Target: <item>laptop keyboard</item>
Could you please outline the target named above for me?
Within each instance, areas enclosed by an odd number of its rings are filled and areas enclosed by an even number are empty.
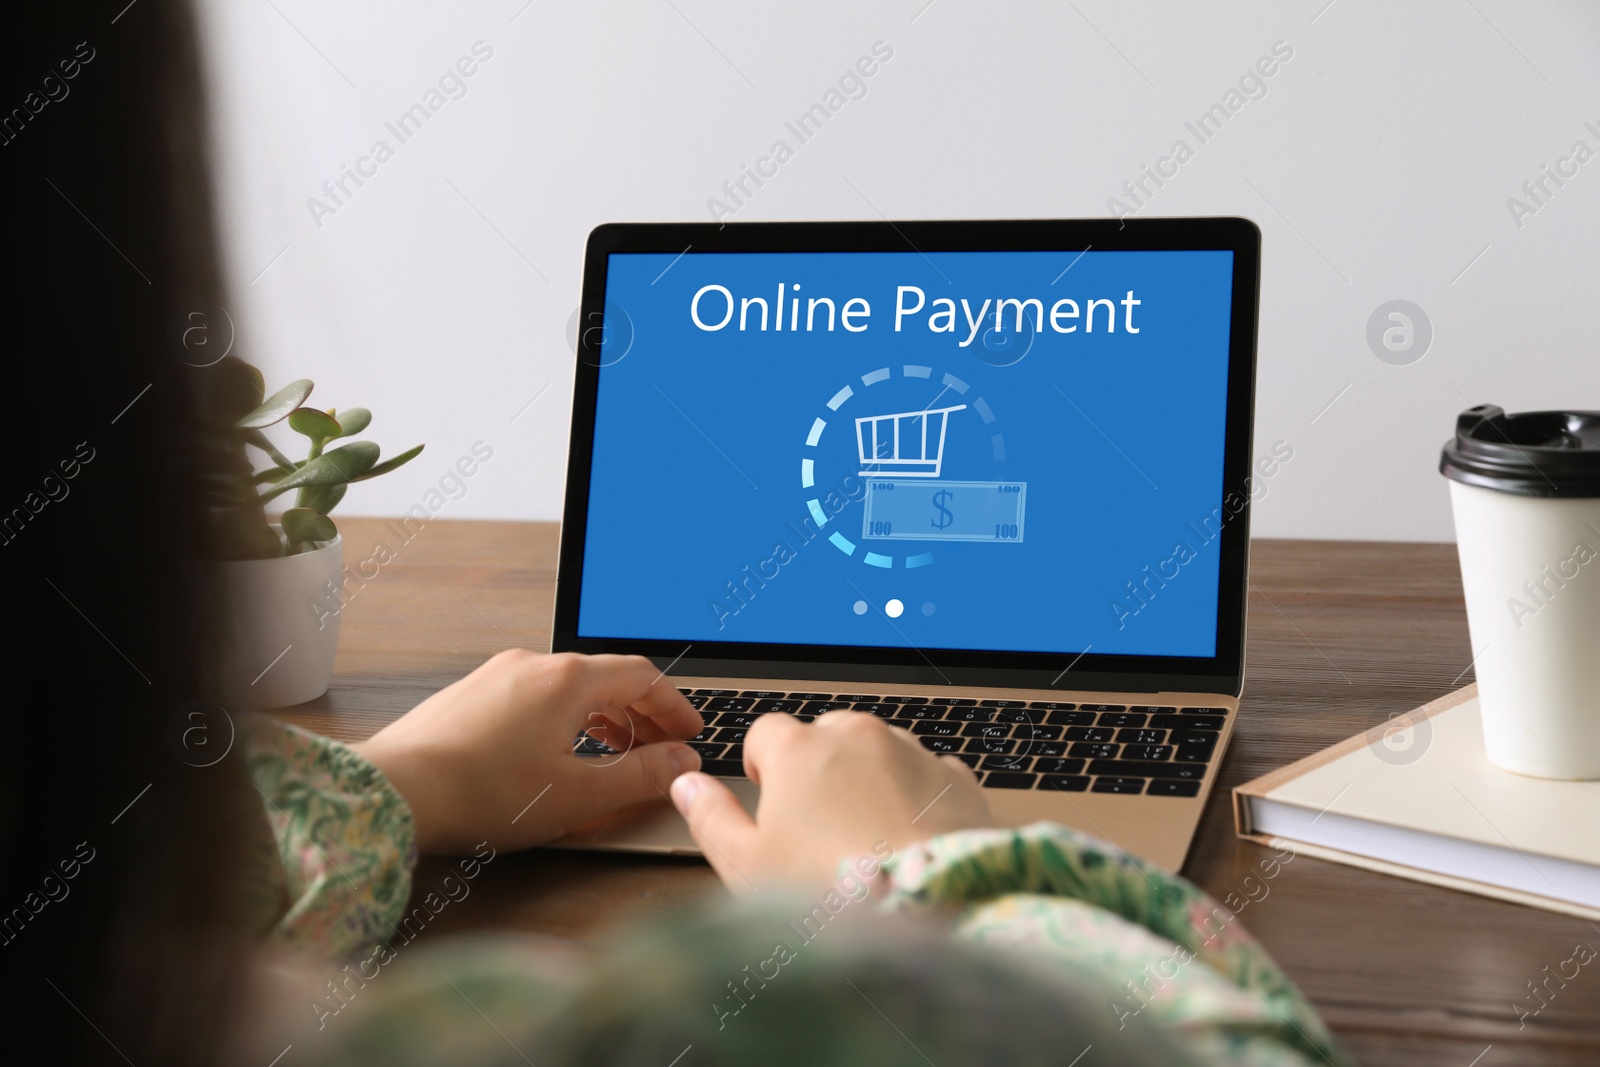
[[[1181,797],[1196,797],[1229,712],[1223,708],[1104,704],[890,695],[713,689],[681,689],[704,718],[705,729],[689,742],[701,755],[703,772],[722,777],[746,778],[742,763],[744,734],[759,715],[777,712],[808,722],[830,710],[851,710],[878,716],[893,726],[908,730],[931,752],[956,756],[974,769],[983,788],[1031,789]],[[615,754],[603,744],[582,734],[575,745],[580,756]]]

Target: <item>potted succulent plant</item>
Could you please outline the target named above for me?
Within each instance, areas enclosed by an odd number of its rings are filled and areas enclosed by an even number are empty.
[[[342,574],[341,537],[329,514],[343,498],[350,484],[391,472],[422,452],[421,444],[380,463],[380,446],[367,440],[347,440],[367,428],[372,416],[366,408],[320,409],[304,406],[314,382],[300,378],[267,398],[260,370],[231,356],[212,367],[205,403],[209,424],[203,455],[204,499],[212,517],[214,550],[221,556],[221,584],[229,618],[221,682],[223,698],[234,707],[264,708],[303,703],[327,691],[339,634],[338,615],[324,608],[332,593],[335,602]],[[305,459],[291,460],[262,431],[281,422],[308,440]],[[270,522],[267,508],[293,492],[293,504]],[[266,459],[260,470],[251,460],[252,450]]]

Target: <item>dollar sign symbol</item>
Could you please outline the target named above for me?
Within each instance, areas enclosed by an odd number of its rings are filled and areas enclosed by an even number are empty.
[[[953,497],[953,493],[946,490],[940,490],[934,494],[932,501],[933,505],[939,513],[931,520],[931,524],[938,529],[944,529],[953,523],[953,513],[945,506]]]

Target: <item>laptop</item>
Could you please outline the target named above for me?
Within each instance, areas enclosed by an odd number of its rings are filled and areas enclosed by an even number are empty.
[[[1181,867],[1237,720],[1243,673],[1249,509],[1274,458],[1251,451],[1260,231],[1243,218],[600,225],[589,237],[578,322],[572,427],[552,643],[556,651],[639,653],[652,659],[705,717],[693,747],[752,811],[759,793],[743,769],[744,732],[763,713],[809,720],[836,708],[876,716],[975,769],[998,824],[1056,820],[1169,869]],[[665,802],[620,814],[561,842],[572,847],[698,853],[683,821]],[[577,751],[598,762],[626,757],[581,737]]]

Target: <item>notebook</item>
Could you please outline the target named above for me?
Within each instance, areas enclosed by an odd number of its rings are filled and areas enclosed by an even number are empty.
[[[1244,838],[1344,864],[1596,920],[1600,915],[1600,781],[1559,781],[1523,776],[1494,767],[1486,757],[1475,684],[1234,789],[1235,828]]]

